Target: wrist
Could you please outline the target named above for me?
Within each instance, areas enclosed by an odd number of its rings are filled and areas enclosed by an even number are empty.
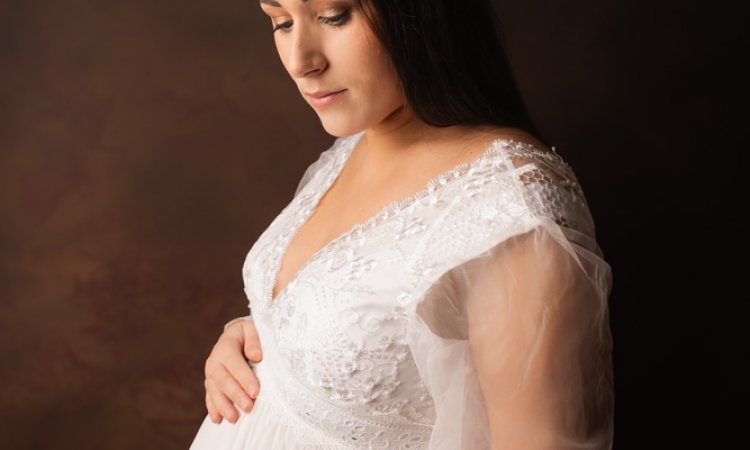
[[[247,315],[247,316],[238,317],[231,320],[224,325],[224,329],[225,333],[227,331],[229,327],[238,322],[253,322],[253,319],[251,315]]]

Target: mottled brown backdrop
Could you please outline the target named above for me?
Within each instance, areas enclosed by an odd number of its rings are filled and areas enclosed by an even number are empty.
[[[0,11],[0,449],[186,449],[204,415],[202,365],[224,322],[247,311],[240,274],[243,257],[258,235],[289,200],[302,172],[332,141],[298,93],[276,57],[269,25],[254,0],[3,1]],[[714,442],[730,434],[712,431],[714,425],[731,427],[737,420],[704,415],[723,408],[725,399],[746,398],[746,377],[729,366],[730,351],[716,352],[716,347],[737,337],[722,299],[736,296],[729,283],[708,276],[715,267],[739,257],[731,232],[740,221],[724,209],[738,167],[728,139],[746,102],[746,75],[734,61],[747,36],[740,14],[717,7],[709,12],[689,2],[593,1],[498,1],[511,56],[523,95],[544,134],[577,170],[597,222],[600,242],[616,273],[611,307],[616,346],[617,448],[678,448],[663,443]],[[696,261],[697,250],[709,253],[710,265]],[[720,177],[707,169],[721,167]],[[661,437],[646,442],[649,432]]]

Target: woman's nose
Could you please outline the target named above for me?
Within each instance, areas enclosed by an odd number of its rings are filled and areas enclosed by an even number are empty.
[[[288,71],[293,78],[301,78],[323,72],[327,66],[327,61],[316,37],[308,33],[299,32],[295,33],[289,55],[288,66]]]

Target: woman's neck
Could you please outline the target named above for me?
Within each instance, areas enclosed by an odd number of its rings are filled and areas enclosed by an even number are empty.
[[[391,160],[398,159],[415,147],[421,140],[427,128],[431,128],[414,115],[408,107],[402,107],[395,110],[387,117],[376,125],[366,130],[362,140],[363,152],[368,154],[368,158]]]
[[[396,110],[375,126],[367,129],[358,146],[358,159],[368,165],[378,167],[393,167],[410,160],[423,157],[425,152],[438,152],[441,148],[441,144],[445,144],[467,133],[464,127],[435,127],[427,124],[414,115],[410,109],[404,107]]]

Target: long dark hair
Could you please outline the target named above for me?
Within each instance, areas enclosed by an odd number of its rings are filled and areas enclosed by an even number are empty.
[[[360,0],[363,15],[391,58],[399,77],[409,106],[420,119],[433,126],[442,127],[457,125],[496,125],[517,127],[541,138],[530,118],[517,89],[504,48],[499,23],[489,0]]]

